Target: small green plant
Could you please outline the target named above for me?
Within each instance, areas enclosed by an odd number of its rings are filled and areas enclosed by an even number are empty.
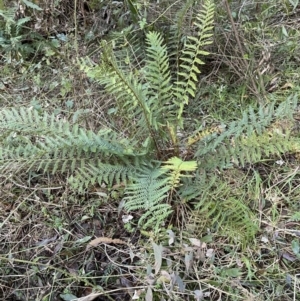
[[[0,9],[0,50],[5,56],[7,62],[11,62],[13,59],[17,59],[26,58],[30,55],[36,52],[44,38],[38,33],[33,31],[27,26],[31,19],[30,17],[17,18],[17,8],[10,8],[4,10]]]

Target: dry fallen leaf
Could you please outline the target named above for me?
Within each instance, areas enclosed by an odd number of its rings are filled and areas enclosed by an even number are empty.
[[[127,223],[134,218],[133,217],[132,215],[122,215],[122,219],[123,223]]]
[[[165,231],[168,233],[169,237],[169,246],[173,244],[175,240],[175,233],[171,230],[169,230]]]
[[[145,297],[145,301],[152,301],[153,300],[153,296],[152,289],[149,287],[148,286],[147,292]]]
[[[107,237],[99,237],[95,239],[91,240],[87,246],[87,250],[91,248],[92,247],[96,247],[100,244],[102,243],[109,244],[128,244],[124,241],[119,239],[114,239]]]
[[[206,257],[211,258],[213,257],[214,253],[214,249],[207,249],[206,256]]]
[[[201,301],[204,297],[203,292],[200,290],[195,290],[194,292],[195,298],[197,301]]]
[[[295,86],[291,83],[286,83],[280,88],[283,89],[287,89],[292,88]]]
[[[189,238],[190,241],[193,246],[200,247],[202,246],[202,242],[198,239],[194,238]]]
[[[186,253],[185,256],[185,263],[186,271],[188,274],[191,267],[193,262],[193,254],[194,256],[193,252],[189,252],[191,253]]]
[[[152,245],[154,251],[155,263],[155,267],[154,265],[155,271],[155,275],[159,272],[162,264],[162,257],[163,251],[163,247],[160,243],[160,246],[153,242]]]
[[[140,296],[140,294],[143,292],[140,290],[135,290],[134,295],[132,298],[132,300],[138,300]]]

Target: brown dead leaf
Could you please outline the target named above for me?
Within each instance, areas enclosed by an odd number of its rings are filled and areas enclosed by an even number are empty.
[[[109,244],[128,244],[124,241],[119,239],[114,239],[107,237],[99,237],[95,239],[91,240],[87,246],[87,250],[91,248],[92,247],[96,247],[100,244],[102,243]]]

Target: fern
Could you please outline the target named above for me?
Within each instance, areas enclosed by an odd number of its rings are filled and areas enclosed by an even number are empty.
[[[251,200],[250,196],[254,188],[249,179],[244,175],[240,176],[243,187],[237,187],[235,190],[231,188],[229,183],[221,177],[212,173],[202,172],[197,174],[194,179],[185,179],[184,183],[178,192],[182,200],[186,202],[191,202],[195,205],[195,209],[191,217],[191,222],[202,225],[206,228],[208,227],[219,234],[224,235],[232,241],[241,243],[244,246],[253,239],[258,230],[257,221],[253,212],[249,206]]]
[[[178,187],[180,182],[181,178],[186,177],[189,175],[185,175],[181,173],[184,172],[188,172],[195,171],[197,167],[197,165],[196,161],[182,161],[180,158],[174,157],[169,159],[169,160],[165,162],[161,169],[164,170],[169,171],[169,183],[172,188]]]
[[[200,208],[200,212],[201,216],[206,216],[206,218],[210,219],[210,224],[217,230],[219,234],[229,236],[230,240],[240,243],[244,246],[250,241],[253,241],[254,237],[258,230],[258,226],[255,221],[255,217],[254,213],[250,210],[248,206],[244,204],[242,200],[234,197],[228,196],[227,198],[222,200],[218,200],[214,202],[208,202],[205,204],[203,204],[200,199],[198,206]],[[201,204],[203,206],[201,209]]]
[[[78,169],[73,176],[73,175],[68,178],[68,182],[72,188],[81,193],[87,190],[90,186],[94,186],[97,183],[100,187],[103,183],[111,185],[112,183],[119,184],[121,183],[126,186],[136,177],[138,170],[136,166],[128,165],[119,165],[105,164],[99,161],[97,162],[91,162],[83,167]]]
[[[121,139],[112,131],[104,128],[96,133],[82,128],[77,124],[72,125],[67,122],[57,121],[54,115],[50,115],[46,113],[40,115],[37,111],[23,108],[18,110],[14,109],[0,111],[0,126],[2,130],[0,138],[1,143],[0,154],[0,172],[14,172],[30,170],[34,169],[43,172],[50,172],[54,174],[57,172],[63,173],[67,171],[73,172],[78,168],[83,168],[90,162],[97,162],[97,158],[106,163],[113,161],[122,163],[132,161],[131,157],[139,158],[143,153],[134,152],[125,139]]]
[[[0,33],[0,48],[4,53],[7,61],[11,62],[12,58],[21,58],[19,57],[27,58],[31,54],[35,52],[39,49],[41,42],[44,41],[44,37],[36,32],[31,31],[25,26],[31,19],[30,17],[26,17],[18,19],[16,19],[18,7],[14,7],[4,10],[0,10],[0,16],[4,21],[0,23],[1,28]],[[33,42],[29,43],[23,43],[29,40]]]
[[[269,128],[276,118],[285,119],[292,118],[292,114],[297,104],[297,97],[289,97],[286,101],[282,103],[276,109],[274,102],[265,107],[260,107],[257,113],[250,106],[249,110],[244,112],[242,118],[238,121],[231,122],[226,130],[219,133],[213,133],[197,143],[197,148],[195,155],[201,167],[206,168],[224,167],[229,166],[233,163],[244,166],[245,162],[254,163],[260,161],[263,157],[267,157],[294,150],[298,142],[287,134],[285,135],[270,132]]]
[[[166,49],[166,46],[163,45],[163,40],[160,34],[155,32],[151,32],[147,34],[147,57],[145,69],[145,79],[148,85],[147,90],[147,101],[150,112],[152,112],[152,118],[151,123],[157,132],[161,126],[166,126],[165,120],[167,116],[166,108],[168,108],[172,101],[172,87],[170,71],[168,57]]]
[[[181,62],[178,73],[179,79],[176,83],[176,87],[174,93],[176,97],[176,101],[179,108],[178,114],[178,118],[180,121],[183,111],[184,105],[189,103],[189,97],[195,97],[195,93],[197,89],[196,82],[198,81],[197,76],[199,75],[200,71],[198,67],[199,65],[203,65],[204,63],[200,58],[201,54],[203,56],[210,54],[208,52],[203,50],[203,47],[212,43],[211,39],[213,26],[214,6],[213,1],[205,1],[202,9],[199,14],[197,14],[195,23],[194,23],[198,30],[197,37],[189,36],[183,50],[183,55],[180,60]]]
[[[182,178],[187,177],[181,172],[187,172],[194,171],[197,166],[195,161],[185,162],[178,158],[174,157],[165,162],[163,166],[155,166],[151,169],[147,168],[142,170],[136,177],[133,183],[127,186],[126,191],[126,203],[125,208],[129,211],[133,211],[141,209],[145,211],[139,220],[139,225],[145,228],[154,225],[157,230],[161,224],[173,212],[169,203],[162,204],[163,201],[167,201],[170,193],[177,187],[178,187]]]
[[[107,92],[114,96],[115,96],[120,115],[124,112],[132,117],[132,119],[137,121],[137,128],[139,131],[138,138],[150,136],[154,139],[155,135],[153,131],[151,119],[151,112],[146,101],[146,86],[139,82],[131,71],[126,75],[119,66],[113,54],[112,54],[109,46],[105,46],[103,53],[103,61],[101,65],[96,67],[92,67],[84,63],[80,64],[82,68],[91,78],[95,78],[100,84],[104,85]]]
[[[195,5],[195,0],[187,0],[180,9],[179,7],[175,17],[174,25],[172,25],[169,31],[167,38],[167,47],[169,54],[169,59],[171,67],[174,72],[173,76],[175,80],[177,79],[177,70],[179,70],[180,58],[185,38],[183,30],[188,26],[185,24],[187,12]]]
[[[95,132],[84,128],[74,116],[73,122],[58,121],[54,114],[42,113],[26,108],[4,109],[0,111],[0,173],[25,173],[31,171],[66,175],[68,185],[82,194],[93,185],[122,183],[125,187],[125,210],[139,212],[140,216],[138,223],[140,228],[153,228],[157,231],[170,215],[177,204],[192,203],[209,225],[217,229],[222,229],[237,235],[236,226],[244,231],[247,237],[253,237],[257,229],[252,221],[253,214],[241,195],[232,192],[228,183],[213,172],[216,167],[221,170],[234,164],[243,166],[249,162],[258,162],[271,156],[299,149],[299,142],[296,137],[292,137],[288,131],[284,133],[276,128],[276,122],[283,119],[293,119],[292,113],[297,105],[297,98],[290,98],[277,107],[274,102],[256,110],[251,107],[244,113],[241,119],[230,123],[220,131],[212,129],[194,135],[183,140],[177,128],[183,128],[185,107],[195,96],[200,68],[203,63],[202,57],[208,55],[204,48],[211,43],[214,9],[213,1],[205,0],[194,24],[196,31],[195,36],[183,37],[185,44],[181,43],[182,33],[179,27],[174,37],[176,53],[169,52],[163,34],[158,32],[145,32],[146,41],[139,44],[138,49],[131,50],[120,45],[120,35],[115,52],[113,43],[103,41],[102,46],[101,63],[96,67],[88,60],[82,60],[80,65],[90,78],[94,79],[102,85],[106,93],[112,96],[115,102],[116,117],[122,120],[128,132],[127,138],[122,137],[116,132],[107,128],[102,128]],[[186,11],[191,7],[193,1],[188,1],[177,21],[179,25]],[[129,39],[135,40],[135,34],[126,32],[123,37],[126,45]],[[194,154],[195,161],[186,161],[191,155]],[[170,67],[175,55],[175,68]],[[130,125],[124,121],[124,116],[130,121]]]
[[[143,226],[143,228],[147,228],[149,226],[155,226],[156,229],[172,212],[170,204],[161,204],[163,200],[167,199],[168,193],[170,189],[167,178],[162,176],[165,174],[160,169],[156,167],[157,168],[143,170],[143,171],[139,173],[134,182],[126,188],[126,201],[125,208],[129,211],[142,210],[146,211],[139,220],[139,226]]]
[[[163,148],[171,135],[174,149],[174,154],[178,156],[178,138],[174,135],[178,125],[182,126],[183,122],[181,117],[183,112],[184,104],[188,104],[188,99],[195,96],[197,76],[200,72],[198,66],[204,63],[199,57],[209,54],[201,48],[211,43],[210,39],[213,21],[214,6],[212,1],[207,0],[199,14],[197,16],[195,24],[198,30],[196,37],[188,37],[181,55],[181,61],[178,73],[179,79],[175,82],[172,81],[169,64],[169,56],[161,34],[154,32],[150,32],[146,34],[147,45],[146,50],[146,60],[142,62],[145,66],[139,71],[137,76],[135,71],[127,70],[126,74],[112,51],[112,46],[107,43],[103,43],[102,63],[98,66],[93,66],[83,61],[81,63],[81,67],[90,77],[95,79],[104,86],[107,92],[115,97],[120,114],[124,112],[136,121],[138,130],[133,137],[140,141],[144,139],[148,139],[147,145],[154,145],[156,149],[157,157],[161,159]]]

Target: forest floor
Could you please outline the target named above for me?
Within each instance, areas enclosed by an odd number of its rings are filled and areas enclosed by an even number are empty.
[[[175,218],[165,224],[158,233],[139,230],[134,222],[128,224],[128,216],[120,206],[124,190],[121,184],[110,187],[96,185],[84,193],[74,192],[66,183],[64,176],[31,172],[25,175],[0,174],[0,300],[23,301],[39,300],[43,301],[140,300],[228,300],[295,301],[300,299],[300,152],[270,158],[258,163],[224,170],[221,181],[243,201],[251,196],[250,204],[253,215],[253,228],[258,227],[255,236],[243,243],[235,235],[239,231],[231,225],[224,229],[206,228],[206,218],[199,216],[192,206],[178,207]],[[14,52],[0,49],[0,109],[14,107],[25,107],[42,112],[55,112],[58,119],[71,120],[80,109],[82,121],[88,129],[95,130],[109,123],[107,112],[112,100],[103,93],[103,89],[89,79],[79,68],[78,60],[88,55],[95,63],[99,61],[99,38],[90,39],[88,30],[83,25],[74,33],[52,35],[44,46],[43,54],[37,52],[25,59],[20,56],[18,49]],[[224,54],[215,52],[207,64],[199,81],[200,91],[190,110],[194,111],[201,106],[207,125],[230,122],[241,116],[244,109],[254,102],[255,97],[248,91],[246,83],[236,83],[236,76],[221,61]],[[280,102],[291,95],[300,95],[300,57],[288,55],[280,61],[278,57],[290,49],[286,48],[275,54],[273,73],[264,76],[267,98]],[[293,23],[288,23],[290,35],[285,37],[283,45],[297,47],[296,42],[299,37],[299,28]],[[84,18],[91,30],[92,12],[86,12]],[[220,192],[219,199],[226,197]]]

